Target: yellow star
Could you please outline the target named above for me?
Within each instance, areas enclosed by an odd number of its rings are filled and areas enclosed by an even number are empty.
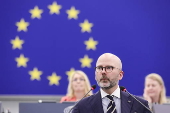
[[[34,79],[39,80],[41,79],[40,76],[42,75],[42,71],[38,71],[38,70],[39,69],[35,68],[31,71],[29,71],[29,73],[31,76],[31,80],[36,80]]]
[[[56,84],[54,85],[59,85],[59,81],[61,78],[61,77],[56,75],[56,73],[52,73],[52,75],[47,77],[47,78],[50,82],[48,83],[51,85]]]
[[[20,53],[20,57],[16,58],[15,59],[16,63],[17,61],[17,67],[22,67],[20,66],[26,67],[27,65],[27,61],[28,63],[29,59],[23,56],[25,55],[21,54]]]
[[[89,58],[88,59],[88,55],[85,55],[84,58],[80,58],[79,60],[82,64],[81,63],[81,67],[89,67],[90,69],[91,65],[91,62],[93,62],[93,59]]]
[[[66,12],[68,15],[68,19],[73,19],[71,18],[77,19],[78,17],[78,13],[79,15],[80,11],[75,9],[75,7],[71,7],[71,9],[66,11]]]
[[[53,2],[52,5],[48,5],[48,7],[50,10],[50,14],[55,14],[53,13],[60,14],[60,10],[62,7],[62,6],[57,4],[57,2]]]
[[[22,39],[21,41],[17,35],[14,40],[11,40],[11,44],[13,45],[12,48],[14,49],[19,48],[17,49],[22,49],[22,45],[24,42]]]
[[[75,71],[74,67],[73,69],[72,67],[69,72],[68,70],[66,73],[67,76],[68,74],[68,79],[70,79],[70,78]]]
[[[29,27],[29,22],[25,22],[25,20],[23,18],[19,21],[21,22],[16,22],[16,26],[18,27],[17,31],[25,31],[26,33],[27,29],[28,25]]]
[[[84,31],[88,32],[91,32],[91,27],[93,27],[93,24],[88,22],[88,20],[84,20],[84,23],[80,23],[79,25],[81,28],[81,32],[86,32]]]
[[[29,12],[31,13],[31,17],[32,19],[36,18],[40,19],[41,17],[42,12],[43,14],[43,10],[39,9],[38,6],[35,6],[33,10],[32,8]]]
[[[87,51],[88,50],[91,49],[95,50],[96,49],[96,45],[99,43],[96,41],[95,42],[91,36],[89,39],[89,40],[84,42],[86,46]]]

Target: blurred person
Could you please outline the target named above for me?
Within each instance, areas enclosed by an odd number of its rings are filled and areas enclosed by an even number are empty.
[[[150,74],[145,77],[145,85],[143,97],[150,103],[150,108],[152,103],[156,103],[160,104],[167,103],[166,92],[166,91],[163,79],[162,78],[159,74],[153,73]]]
[[[70,76],[69,80],[68,89],[67,87],[67,92],[66,96],[62,97],[60,101],[62,103],[64,101],[77,101],[81,99],[91,88],[91,85],[87,75],[82,71],[81,70],[77,70]],[[92,91],[90,91],[87,96],[89,96],[93,94]]]
[[[100,56],[99,57],[96,63],[95,72],[95,81],[96,79],[98,85],[100,88],[100,90],[95,94],[85,98],[78,103],[73,109],[72,113],[150,113],[150,110],[147,101],[136,96],[134,97],[136,98],[145,105],[145,106],[149,108],[147,109],[143,106],[130,95],[128,93],[121,90],[120,91],[119,84],[119,79],[120,81],[123,77],[124,72],[122,70],[122,63],[120,59],[115,55],[110,53],[105,53]]]

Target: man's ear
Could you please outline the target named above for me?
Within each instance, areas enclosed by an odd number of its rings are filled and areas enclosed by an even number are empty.
[[[120,75],[119,78],[119,80],[122,80],[124,73],[122,70],[119,75]]]

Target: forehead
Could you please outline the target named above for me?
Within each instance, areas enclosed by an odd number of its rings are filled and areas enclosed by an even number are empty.
[[[158,81],[150,78],[147,78],[146,80],[146,84],[156,84],[160,85]]]
[[[110,56],[106,55],[104,57],[104,55],[100,57],[99,57],[97,61],[96,66],[107,66],[108,65],[113,66],[117,66],[119,62],[114,56],[108,55]]]
[[[73,76],[73,78],[84,78],[83,75],[79,74],[80,73],[75,73]]]

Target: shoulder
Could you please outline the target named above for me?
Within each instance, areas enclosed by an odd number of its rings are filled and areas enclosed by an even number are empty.
[[[79,102],[78,106],[79,104],[81,106],[82,105],[86,105],[84,104],[89,105],[93,104],[92,103],[100,98],[100,93],[98,92],[94,94],[84,98],[80,101]]]
[[[170,103],[170,98],[167,97],[167,103]]]
[[[87,97],[86,97],[83,99],[81,100],[84,102],[88,102],[93,101],[94,97],[95,99],[96,94],[92,94],[94,95],[91,95]]]
[[[123,101],[129,101],[129,100],[133,102],[133,105],[138,106],[142,106],[141,103],[148,107],[150,107],[148,105],[148,101],[144,100],[143,98],[132,94],[128,94],[127,92],[122,92],[121,95],[122,93],[122,97]]]
[[[139,106],[144,108],[146,111],[145,107],[150,108],[151,108],[151,107],[148,102],[148,101],[139,96],[134,95],[135,99],[134,97],[134,104],[135,106]],[[142,104],[143,104],[143,105],[142,106]]]
[[[142,102],[147,103],[147,102],[143,97],[135,96],[135,98]]]
[[[76,98],[70,98],[69,96],[65,96],[61,98],[60,103],[62,103],[64,101],[76,101]]]
[[[61,98],[60,103],[62,103],[62,102],[67,100],[68,98],[68,96],[65,96]]]
[[[136,99],[142,102],[143,103],[147,103],[147,101],[142,98],[142,97],[131,94],[129,94],[125,92],[122,92],[121,90],[122,95],[123,95],[128,98],[131,98],[132,100],[136,100]]]
[[[67,96],[65,96],[60,99],[68,99],[70,97]]]
[[[94,106],[99,106],[96,104],[101,104],[102,106],[101,96],[99,92],[96,93],[90,96],[84,98],[78,102],[74,108],[73,112],[74,111],[73,113],[76,111],[76,112],[77,113],[77,111],[81,110],[82,112],[83,110],[83,113],[87,112],[87,110],[91,110],[91,112],[94,108]],[[103,107],[101,106],[100,106],[101,108]]]

